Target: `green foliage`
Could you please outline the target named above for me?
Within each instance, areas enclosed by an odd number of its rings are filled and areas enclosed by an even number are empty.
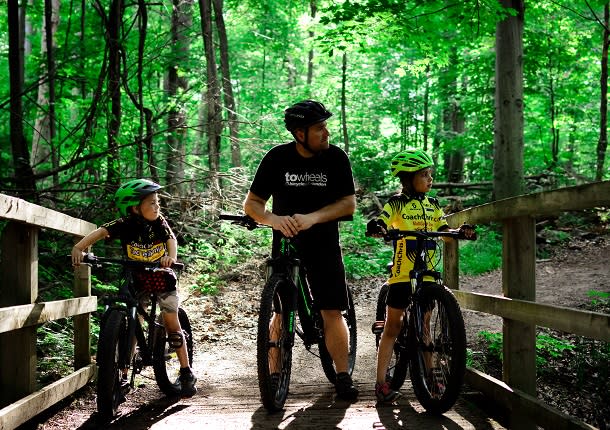
[[[459,261],[461,273],[473,275],[482,274],[501,267],[502,261],[502,241],[501,234],[497,232],[493,226],[477,226],[477,241],[460,241]]]
[[[536,364],[539,372],[547,371],[551,360],[561,357],[567,351],[571,351],[576,348],[570,341],[541,332],[536,335]],[[503,340],[503,334],[496,332],[480,331],[479,336],[487,345],[488,354],[494,359],[502,362]]]
[[[392,250],[379,239],[371,238],[365,236],[367,222],[359,212],[355,213],[353,221],[349,222],[345,222],[341,224],[341,235],[342,241],[344,262],[347,276],[353,279],[359,279],[363,277],[383,275],[387,273],[386,266],[392,259]]]

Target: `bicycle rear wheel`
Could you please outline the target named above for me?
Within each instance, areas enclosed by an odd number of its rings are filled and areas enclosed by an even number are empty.
[[[429,413],[442,414],[453,406],[460,392],[464,377],[466,358],[466,337],[463,319],[458,302],[447,287],[435,284],[428,286],[424,286],[414,304],[409,324],[412,335],[411,379],[416,396],[421,404]]]
[[[295,334],[289,332],[291,313],[293,319],[295,310],[286,303],[286,296],[290,294],[290,286],[284,278],[272,277],[265,286],[262,293],[258,322],[257,347],[257,364],[258,382],[263,406],[270,412],[281,410],[287,398],[291,374],[292,347]]]
[[[109,420],[116,415],[119,406],[125,399],[125,394],[121,385],[121,364],[127,352],[127,318],[125,312],[118,310],[110,310],[105,318],[99,334],[97,357],[98,372],[97,379],[97,405],[98,413],[102,419]]]
[[[392,355],[386,373],[386,382],[389,382],[392,389],[399,390],[402,386],[406,378],[409,362],[409,358],[406,347],[406,337],[405,326],[403,322],[403,327],[398,335],[394,345]],[[385,283],[381,288],[378,297],[376,311],[376,321],[385,321],[387,309],[386,306],[387,295],[389,290],[389,284]],[[376,349],[378,349],[382,333],[376,333]]]
[[[348,309],[341,312],[348,329],[348,373],[351,375],[354,369],[356,357],[357,339],[356,315],[351,291],[348,287]],[[335,383],[337,374],[331,357],[325,343],[325,337],[321,337],[318,346],[322,367],[326,377],[333,384]]]
[[[153,342],[153,367],[155,378],[159,387],[163,393],[169,396],[181,394],[181,386],[178,380],[180,367],[180,362],[175,348],[171,347],[167,341],[167,335],[164,326],[157,326],[155,332],[155,338]],[[186,346],[189,365],[192,365],[193,355],[193,341],[191,325],[188,317],[184,309],[178,308],[178,317],[183,333]]]

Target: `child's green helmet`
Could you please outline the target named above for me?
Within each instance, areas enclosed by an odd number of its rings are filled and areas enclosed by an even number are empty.
[[[133,179],[121,185],[116,192],[114,197],[116,206],[122,216],[128,216],[128,207],[139,205],[142,199],[148,195],[157,191],[163,187],[158,184],[146,179]]]
[[[391,162],[391,174],[396,177],[401,172],[415,172],[433,166],[433,162],[430,156],[422,150],[418,149],[407,149],[401,152],[394,157]]]

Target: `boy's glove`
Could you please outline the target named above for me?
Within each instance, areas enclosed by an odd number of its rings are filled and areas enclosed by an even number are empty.
[[[477,239],[476,230],[476,225],[463,224],[463,225],[459,227],[458,231],[459,235],[458,238],[461,239],[471,240],[475,240]]]
[[[370,237],[379,237],[383,236],[386,232],[385,228],[376,220],[370,220],[367,224],[367,230],[365,234],[365,236]]]

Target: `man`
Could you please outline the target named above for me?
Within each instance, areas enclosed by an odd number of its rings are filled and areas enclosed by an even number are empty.
[[[272,148],[264,157],[259,166],[244,203],[244,211],[258,223],[273,226],[275,245],[280,233],[288,237],[295,237],[301,260],[306,267],[312,293],[321,311],[327,348],[334,362],[337,375],[335,386],[338,397],[348,400],[355,400],[358,393],[348,372],[348,329],[340,311],[346,309],[348,302],[344,268],[339,241],[338,219],[351,216],[356,208],[355,192],[351,166],[346,154],[336,146],[330,144],[326,120],[333,115],[321,103],[311,100],[304,100],[285,110],[285,126],[293,135],[295,141]],[[272,211],[266,210],[266,202],[273,197]]]

